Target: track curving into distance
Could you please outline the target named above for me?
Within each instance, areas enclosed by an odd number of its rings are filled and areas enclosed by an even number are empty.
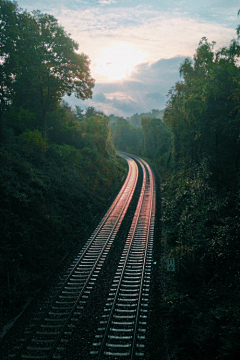
[[[66,359],[65,355],[68,348],[69,342],[77,329],[88,300],[97,282],[104,263],[108,260],[107,256],[118,233],[133,197],[138,179],[138,166],[142,168],[143,178],[141,190],[136,209],[122,253],[113,282],[109,284],[109,294],[102,312],[102,317],[98,327],[92,335],[92,344],[89,349],[89,359],[119,359],[123,357],[127,359],[144,358],[145,336],[147,325],[149,295],[152,255],[155,209],[155,187],[153,175],[148,164],[140,158],[123,153],[119,154],[128,162],[128,174],[120,191],[113,203],[97,227],[73,262],[34,317],[28,324],[21,338],[17,339],[8,356],[9,359],[34,359]],[[78,354],[80,359],[82,354]]]
[[[7,356],[12,359],[61,359],[61,351],[64,350],[64,344],[68,339],[75,327],[90,293],[96,281],[102,266],[109,251],[131,201],[136,186],[138,175],[138,169],[136,163],[129,156],[124,156],[129,168],[127,177],[118,195],[100,223],[70,267],[69,271],[63,276],[61,281],[56,288],[56,292],[46,304],[46,308],[40,310],[37,316],[32,320],[21,339],[18,339],[18,343],[14,351]]]
[[[97,332],[90,353],[93,357],[99,360],[108,358],[117,359],[124,358],[131,359],[144,357],[144,344],[147,321],[152,254],[155,211],[155,188],[153,175],[149,166],[146,162],[136,157],[143,170],[143,181],[142,188],[138,203],[129,234],[115,275]]]

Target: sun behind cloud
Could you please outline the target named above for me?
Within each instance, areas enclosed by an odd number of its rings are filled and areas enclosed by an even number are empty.
[[[136,65],[144,61],[146,55],[138,50],[133,46],[127,44],[123,44],[119,43],[111,47],[105,48],[102,52],[101,56],[95,60],[95,65],[93,71],[97,74],[104,77],[108,80],[120,80],[125,78],[129,76],[133,70]]]

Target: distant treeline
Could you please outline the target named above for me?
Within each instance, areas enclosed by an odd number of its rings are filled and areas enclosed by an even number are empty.
[[[164,110],[160,110],[153,109],[149,113],[135,114],[132,117],[126,118],[110,115],[110,121],[111,135],[114,146],[119,150],[139,155],[147,158],[155,165],[157,169],[162,175],[166,176],[169,172],[171,168],[171,140],[172,134],[168,125],[162,120],[163,118]]]
[[[144,118],[155,118],[162,119],[164,114],[164,110],[162,110],[152,109],[151,111],[146,113],[142,113],[138,114],[138,113],[135,114],[130,117],[127,117],[125,118],[130,124],[131,125],[135,127],[141,127],[141,119]],[[112,114],[109,116],[110,120],[110,125],[113,123],[117,122],[119,120],[124,118],[116,116],[113,114]]]

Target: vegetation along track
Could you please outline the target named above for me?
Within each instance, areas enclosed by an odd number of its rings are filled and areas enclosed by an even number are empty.
[[[69,342],[77,328],[91,293],[97,282],[100,273],[132,199],[136,187],[138,176],[138,165],[142,168],[143,176],[142,187],[136,209],[116,272],[109,290],[108,298],[102,310],[102,317],[99,325],[94,331],[92,344],[89,349],[89,358],[98,359],[125,357],[130,359],[144,357],[144,344],[147,321],[153,239],[155,204],[155,189],[153,175],[147,163],[136,157],[121,153],[122,157],[127,161],[129,170],[127,177],[118,195],[104,217],[71,265],[68,272],[62,276],[61,280],[34,318],[29,323],[21,339],[17,340],[7,357],[13,359],[64,359]]]

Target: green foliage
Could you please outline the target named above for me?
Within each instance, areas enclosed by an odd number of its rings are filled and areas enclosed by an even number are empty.
[[[163,118],[164,110],[162,110],[152,109],[150,112],[138,114],[138,113],[135,114],[125,119],[134,127],[141,127],[141,119],[145,117],[146,118],[156,118],[161,119]],[[120,119],[124,119],[121,117],[116,116],[113,114],[112,113],[109,117],[110,121],[110,125],[114,124],[115,123]]]
[[[229,180],[229,174],[233,172],[238,168],[239,158],[239,142],[238,138],[240,131],[238,93],[240,72],[236,63],[237,59],[234,60],[231,54],[224,49],[215,55],[212,50],[213,45],[208,43],[205,37],[200,43],[192,63],[188,58],[181,67],[180,71],[184,78],[184,82],[176,84],[175,89],[170,93],[170,97],[168,105],[164,115],[164,120],[169,126],[173,134],[173,152],[175,169],[179,169],[184,166],[187,169],[207,158],[215,181],[227,186]]]
[[[35,114],[30,112],[29,110],[22,108],[23,107],[18,108],[14,106],[11,106],[6,116],[8,125],[14,130],[15,135],[19,136],[18,135],[27,130],[35,130],[36,128],[36,118]]]
[[[87,109],[86,114],[79,106],[73,111],[65,101],[61,102],[63,95],[75,93],[78,98],[83,99],[91,97],[94,80],[90,77],[89,60],[86,55],[77,53],[78,46],[66,33],[53,16],[35,11],[31,14],[18,8],[17,4],[7,0],[0,0],[1,47],[0,68],[0,132],[0,196],[1,200],[0,217],[0,308],[7,311],[20,305],[38,288],[66,254],[76,244],[83,245],[85,240],[83,235],[85,230],[91,226],[96,215],[103,211],[109,198],[119,187],[126,168],[116,155],[116,151],[110,141],[109,118],[92,108]]]
[[[170,325],[168,329],[168,335],[173,347],[172,351],[176,359],[186,359],[199,358],[210,359],[214,358],[221,359],[235,358],[239,351],[239,344],[235,341],[239,335],[240,308],[239,301],[240,247],[238,206],[239,208],[239,195],[230,194],[221,198],[209,185],[209,173],[206,168],[195,169],[185,178],[186,174],[180,173],[165,185],[164,192],[164,206],[165,240],[170,255],[176,259],[176,270],[172,277],[168,297],[164,301],[165,310],[167,314],[167,320]]]
[[[142,118],[141,122],[144,140],[143,151],[144,156],[148,158],[156,167],[156,168],[162,176],[166,176],[169,171],[171,167],[170,159],[171,151],[172,134],[166,123],[163,122],[162,119],[156,118]]]
[[[176,258],[176,272],[171,274],[171,281],[165,276],[168,290],[162,304],[166,314],[167,333],[171,346],[170,355],[175,359],[238,359],[240,349],[238,340],[240,320],[239,294],[240,288],[238,279],[240,274],[239,198],[239,158],[240,154],[239,141],[240,128],[239,115],[239,81],[240,71],[238,65],[239,52],[237,43],[214,53],[213,49],[214,43],[210,44],[203,38],[192,61],[187,58],[180,68],[184,81],[176,84],[175,88],[170,93],[170,98],[163,119],[169,126],[173,135],[173,172],[163,185],[163,205],[164,239],[166,255]]]
[[[34,11],[32,14],[24,12],[9,0],[0,0],[1,12],[1,29],[3,36],[1,43],[1,69],[0,84],[3,91],[1,95],[0,120],[2,118],[4,110],[8,109],[12,101],[18,108],[22,107],[35,114],[38,121],[38,129],[42,131],[46,140],[47,134],[47,114],[54,109],[65,94],[70,95],[73,93],[80,99],[85,99],[91,97],[94,84],[94,80],[91,78],[89,66],[90,62],[86,54],[77,54],[78,46],[67,34],[52,15],[43,14],[39,11]]]
[[[120,118],[113,115],[110,116],[110,123],[113,142],[116,148],[119,150],[135,154],[146,157],[156,168],[160,172],[162,176],[166,176],[170,170],[171,166],[171,132],[167,124],[163,122],[161,118],[162,114],[159,110],[153,110],[149,113],[145,114],[135,114],[129,119]],[[155,115],[158,117],[143,117],[143,115]]]
[[[112,136],[113,142],[116,148],[119,150],[140,155],[141,153],[142,155],[143,136],[141,128],[136,127],[131,125],[129,121],[123,118],[117,118],[115,122],[111,125]]]
[[[118,187],[125,170],[117,161],[116,156],[110,148],[109,154],[99,154],[93,138],[89,152],[85,147],[82,151],[73,146],[66,144],[59,145],[54,143],[46,145],[41,132],[28,130],[20,135],[18,143],[13,147],[8,147],[0,151],[0,163],[1,167],[0,186],[1,205],[0,212],[0,235],[1,239],[0,252],[0,274],[1,280],[0,284],[1,292],[0,301],[3,308],[22,302],[29,293],[41,286],[42,279],[47,276],[71,247],[78,243],[83,245],[83,234],[85,229],[90,226],[95,216],[102,211],[109,197]],[[94,156],[89,155],[94,148]]]
[[[0,77],[0,84],[1,88],[0,99],[0,114],[9,107],[10,102],[12,99],[12,94],[14,82],[14,78],[12,75],[18,64],[17,58],[15,54],[15,48],[17,41],[19,37],[19,32],[18,28],[20,20],[16,3],[13,3],[9,1],[1,0],[0,3],[0,10],[1,32],[1,41],[0,64],[1,68]]]
[[[47,149],[47,145],[45,140],[43,138],[42,133],[38,130],[27,130],[27,131],[19,135],[19,142],[21,145],[21,151],[22,151],[28,156],[32,157],[32,155],[35,159],[38,157],[42,158]]]
[[[88,117],[87,117],[81,122],[81,126],[82,136],[84,138],[85,144],[88,146],[92,146],[89,144],[94,144],[99,154],[103,156],[107,150],[107,143],[109,136],[109,130],[108,125],[109,121],[108,117],[103,114],[99,113],[100,114]]]
[[[66,102],[63,102],[56,107],[54,112],[49,113],[47,117],[47,121],[49,126],[48,133],[48,137],[49,141],[56,143],[60,145],[63,144],[67,144],[73,146],[77,148],[83,148],[84,144],[80,127],[80,122],[79,124],[78,118],[76,114]]]
[[[209,186],[208,180],[209,182],[210,173],[205,162],[200,167],[196,167],[188,171],[188,173],[183,172],[179,172],[174,176],[170,177],[164,186],[164,195],[165,197],[163,202],[164,208],[164,221],[166,225],[166,237],[168,244],[177,246],[182,245],[191,248],[200,233],[200,239],[204,232],[206,213],[206,209],[209,204],[214,202],[211,199],[213,191]]]
[[[142,118],[153,118],[162,119],[164,111],[165,110],[162,110],[152,109],[150,112],[138,114],[138,113],[133,115],[127,119],[130,123],[133,126],[137,127],[141,127],[141,122]]]

